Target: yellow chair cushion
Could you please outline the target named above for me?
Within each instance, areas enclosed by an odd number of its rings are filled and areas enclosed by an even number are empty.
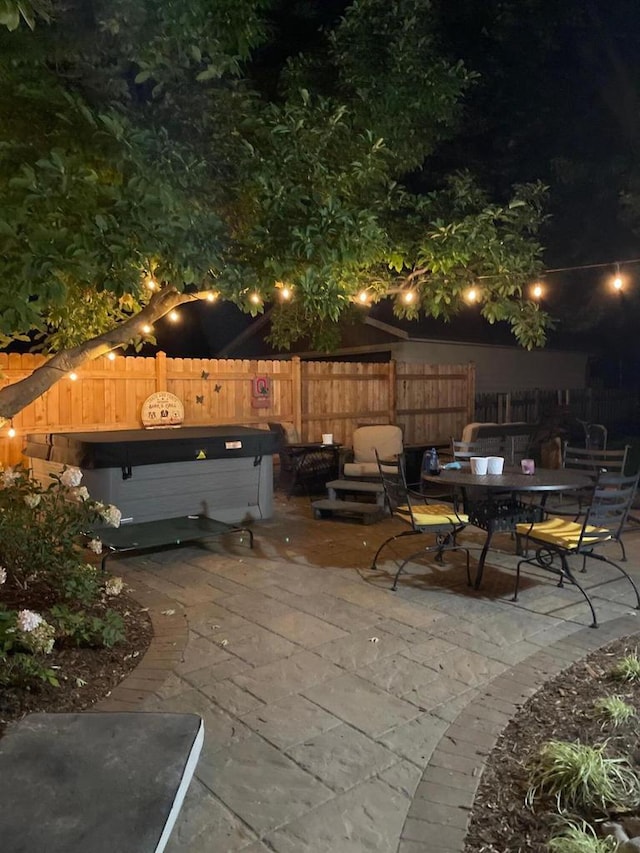
[[[569,549],[575,548],[579,542],[582,529],[582,524],[559,517],[551,517],[543,521],[530,525],[526,523],[520,523],[516,525],[516,532],[521,535],[559,547]],[[609,530],[588,525],[585,529],[585,535],[582,540],[583,545],[610,539],[611,535]],[[589,533],[598,534],[590,537]]]
[[[411,509],[406,505],[396,507],[396,512],[402,519],[411,523],[412,516],[414,523],[420,526],[442,526],[459,524],[461,522],[468,523],[468,516],[462,514],[458,515],[453,512],[451,507],[445,504],[420,504],[416,505],[412,505]]]

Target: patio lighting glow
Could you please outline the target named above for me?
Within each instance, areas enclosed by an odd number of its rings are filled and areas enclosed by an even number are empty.
[[[286,301],[291,299],[292,293],[291,295],[291,290],[287,286],[283,286],[280,290],[280,293],[281,299]]]
[[[369,300],[369,296],[367,292],[368,291],[362,290],[358,295],[358,301],[362,304],[367,304]]]
[[[152,331],[153,327],[149,324],[143,324],[141,328],[141,331],[145,334],[150,334]]]
[[[107,355],[108,360],[113,361],[115,360],[116,356],[114,352],[109,352]]]
[[[260,304],[261,300],[260,295],[255,292],[251,294],[249,298],[250,302],[256,305]]]
[[[415,299],[415,292],[411,290],[403,294],[403,301],[407,304],[411,304]]]
[[[618,271],[612,281],[612,285],[614,289],[618,291],[622,290],[623,286],[623,279]]]
[[[68,378],[72,381],[76,381],[78,378],[77,372],[76,374],[75,372],[71,372],[68,374]]]
[[[542,297],[543,293],[543,289],[541,284],[537,283],[533,287],[531,292],[534,299],[538,300]]]
[[[154,277],[149,277],[146,282],[146,284],[147,288],[151,291],[155,291],[156,290],[158,286],[156,282],[153,278]]]
[[[8,430],[8,437],[13,439],[16,435],[16,431],[11,421],[11,425]]]
[[[218,294],[214,292],[208,292],[206,296],[206,300],[209,302],[213,302],[216,301],[217,297]]]
[[[472,287],[465,293],[465,298],[468,303],[476,303],[478,296],[477,290]]]
[[[179,315],[177,311],[173,310],[167,314],[169,320],[174,323],[178,322],[179,318]]]

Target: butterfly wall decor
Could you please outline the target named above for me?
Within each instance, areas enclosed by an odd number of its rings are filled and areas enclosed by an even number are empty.
[[[222,387],[222,385],[217,384],[214,386],[214,390],[217,394],[218,393],[221,391]]]
[[[196,395],[196,397],[195,399],[197,404],[203,404],[204,402],[204,395]]]
[[[201,374],[201,378],[204,380],[208,379],[210,374],[207,371],[203,370],[202,370]]]

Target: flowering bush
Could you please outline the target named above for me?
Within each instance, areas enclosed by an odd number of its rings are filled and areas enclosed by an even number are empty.
[[[82,472],[76,467],[65,468],[60,475],[52,475],[52,483],[46,487],[30,477],[26,469],[18,466],[0,471],[0,684],[16,684],[40,679],[56,685],[55,673],[45,663],[56,641],[90,645],[113,645],[124,638],[124,625],[120,615],[107,606],[108,600],[123,589],[121,578],[104,578],[94,565],[86,562],[87,550],[99,555],[103,546],[94,529],[104,525],[119,526],[121,514],[116,507],[92,500],[86,488],[81,485]],[[10,591],[13,609],[2,603]],[[30,601],[39,601],[38,608],[30,609]],[[42,602],[46,602],[45,611],[40,612]]]

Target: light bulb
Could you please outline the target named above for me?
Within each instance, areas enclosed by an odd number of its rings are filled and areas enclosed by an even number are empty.
[[[543,289],[541,285],[539,284],[535,284],[532,289],[532,295],[534,299],[539,299],[542,297],[543,293]]]
[[[179,315],[177,311],[173,310],[168,313],[168,318],[172,323],[178,322],[179,318]]]
[[[249,298],[252,303],[258,305],[256,304],[260,304],[261,300],[259,294],[255,292],[251,294]]]
[[[217,294],[213,292],[208,292],[206,298],[207,302],[213,302],[217,299]]]
[[[467,302],[472,303],[474,303],[477,299],[477,293],[476,289],[472,287],[467,292],[465,297]]]
[[[283,286],[280,291],[281,295],[281,298],[286,301],[290,299],[291,297],[291,291],[287,286]]]
[[[403,301],[407,304],[411,304],[415,299],[415,292],[411,290],[404,293],[403,297]]]
[[[146,284],[147,288],[151,291],[153,291],[157,289],[157,284],[153,277],[149,277],[146,282]]]
[[[76,381],[78,378],[77,372],[76,374],[75,372],[71,372],[68,374],[68,378],[72,381]]]
[[[108,360],[113,361],[115,360],[116,356],[114,352],[109,352],[107,355]]]
[[[153,327],[149,324],[143,324],[141,328],[141,331],[145,334],[150,334],[152,331]]]
[[[615,290],[621,290],[623,286],[623,282],[621,277],[617,274],[612,283]]]
[[[16,435],[16,431],[14,427],[12,425],[8,430],[8,437],[10,438],[14,438]]]
[[[358,295],[358,299],[360,303],[365,304],[368,302],[368,295],[367,291],[363,290]]]

